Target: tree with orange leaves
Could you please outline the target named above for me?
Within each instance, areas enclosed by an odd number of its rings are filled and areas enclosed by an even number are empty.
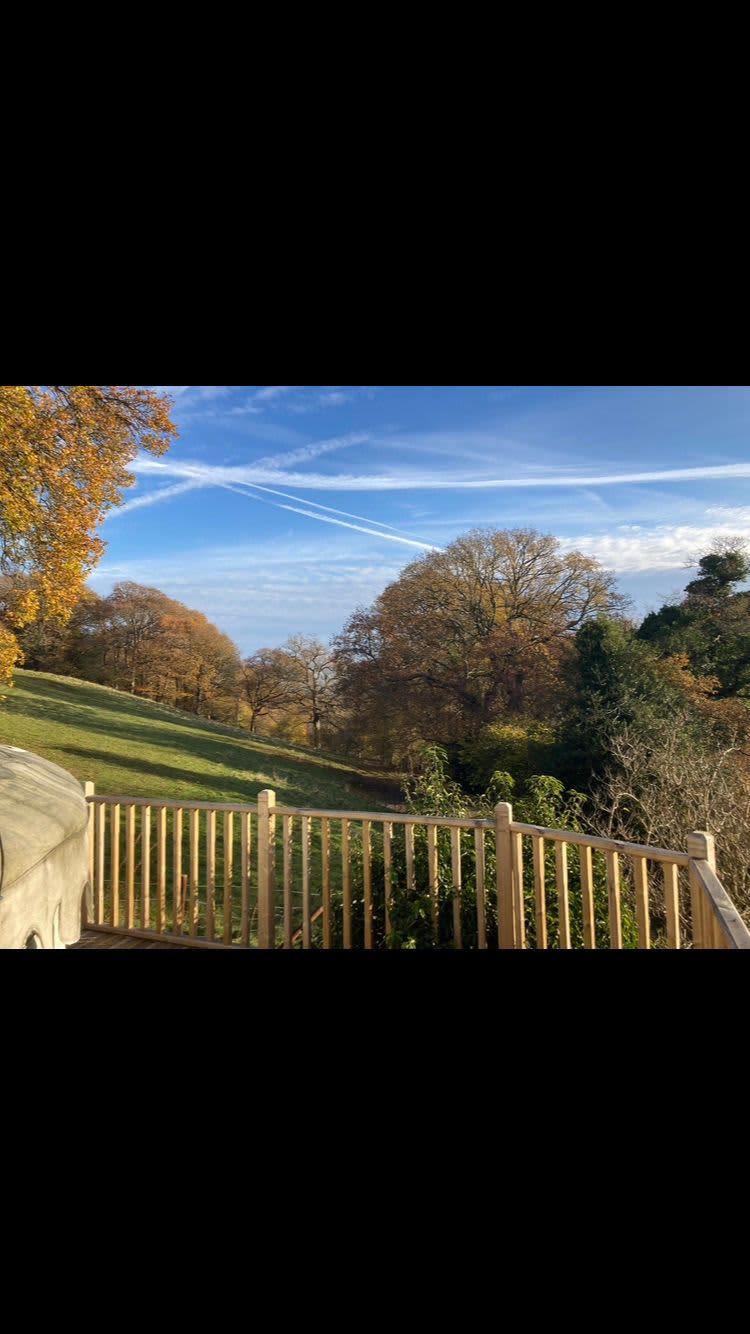
[[[0,684],[10,682],[13,668],[22,655],[14,632],[34,620],[41,605],[50,620],[66,623],[80,597],[86,576],[102,556],[105,544],[96,534],[97,526],[134,480],[127,468],[140,450],[162,455],[178,432],[171,419],[172,400],[149,389],[126,386],[0,386],[0,573],[16,578],[17,593],[8,606],[0,633]]]

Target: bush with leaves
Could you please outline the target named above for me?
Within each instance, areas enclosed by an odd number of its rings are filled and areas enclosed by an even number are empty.
[[[405,839],[395,824],[391,852],[390,932],[385,931],[384,856],[382,836],[373,834],[370,862],[373,910],[373,947],[397,949],[455,949],[455,920],[456,902],[452,871],[452,846],[458,844],[461,872],[461,889],[458,898],[463,949],[479,948],[477,919],[475,831],[437,827],[438,871],[434,895],[430,890],[427,828],[414,826],[414,888],[407,887]],[[497,770],[481,797],[471,800],[447,774],[447,755],[441,747],[431,745],[424,750],[420,774],[406,783],[407,810],[416,817],[427,815],[494,820],[495,804],[513,799],[515,784],[511,774]],[[565,790],[561,782],[548,774],[530,777],[524,795],[514,806],[514,819],[543,827],[583,832],[582,811],[585,799],[582,793]],[[485,895],[485,923],[487,948],[497,948],[496,852],[492,829],[484,839]],[[353,947],[364,947],[364,863],[361,842],[354,843],[350,863]],[[555,848],[549,840],[545,845],[547,947],[559,947],[558,901],[555,886]],[[571,943],[574,948],[583,946],[582,897],[577,891],[580,873],[579,850],[568,847]],[[594,905],[597,942],[602,945],[609,941],[606,871],[601,858],[594,855]],[[524,896],[527,946],[536,946],[534,872],[529,855],[524,858]],[[636,946],[635,915],[625,893],[622,911],[624,947]],[[333,946],[343,945],[343,911],[340,893],[333,894]]]

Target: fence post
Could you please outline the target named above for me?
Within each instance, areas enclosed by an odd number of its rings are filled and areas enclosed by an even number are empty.
[[[258,948],[275,949],[275,791],[267,789],[258,793],[257,806],[258,833]]]
[[[88,857],[89,875],[83,901],[83,925],[90,925],[94,920],[94,833],[95,807],[93,801],[88,801],[88,830],[87,834],[88,844]],[[96,786],[90,780],[83,783],[84,794],[87,799],[94,796]]]
[[[712,927],[713,911],[708,903],[702,886],[692,863],[697,860],[706,860],[712,870],[716,870],[715,845],[714,837],[705,831],[692,831],[687,838],[687,851],[689,859],[689,876],[693,930],[693,948],[711,948],[713,943],[713,934]]]
[[[497,911],[498,925],[498,944],[501,949],[515,949],[515,928],[514,917],[511,825],[512,819],[512,805],[507,802],[499,802],[495,808],[496,856]]]

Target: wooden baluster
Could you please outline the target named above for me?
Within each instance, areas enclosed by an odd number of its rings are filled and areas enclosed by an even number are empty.
[[[619,864],[618,853],[608,849],[605,853],[606,861],[609,916],[610,944],[611,949],[623,949],[622,932]]]
[[[474,828],[475,854],[476,889],[477,921],[478,949],[487,949],[486,930],[485,877],[485,863],[484,830],[478,826]]]
[[[126,818],[125,837],[126,849],[126,928],[135,928],[135,806],[128,805],[125,812]]]
[[[150,929],[150,867],[151,843],[151,808],[147,806],[142,808],[141,815],[141,923],[142,929]]]
[[[302,927],[303,949],[309,949],[311,945],[311,915],[310,892],[310,864],[311,842],[311,819],[307,816],[301,816],[302,857]]]
[[[362,823],[363,880],[364,914],[364,937],[365,949],[371,949],[373,945],[373,911],[371,873],[371,821],[366,819]]]
[[[384,820],[383,827],[384,884],[385,912],[385,928],[386,938],[390,935],[391,926],[390,909],[392,894],[392,848],[393,822]]]
[[[105,912],[104,902],[105,866],[105,848],[106,812],[107,808],[104,803],[99,803],[96,810],[96,867],[95,872],[96,876],[95,897],[95,919],[97,923],[103,924]]]
[[[223,942],[226,947],[232,946],[233,932],[233,879],[234,857],[234,837],[233,812],[224,812],[222,832],[222,841],[224,872],[223,879]]]
[[[461,892],[462,888],[461,871],[460,828],[451,827],[450,831],[451,841],[451,862],[452,882],[454,947],[458,949],[462,948],[462,935]]]
[[[580,881],[581,885],[583,934],[584,948],[592,949],[596,948],[593,885],[592,848],[587,845],[579,846]]]
[[[668,946],[674,949],[680,949],[679,900],[678,868],[674,863],[663,862],[662,866]]]
[[[120,921],[119,904],[119,855],[120,833],[120,804],[114,804],[111,808],[110,826],[111,844],[110,875],[111,887],[111,925],[118,926]]]
[[[556,842],[555,848],[556,866],[556,884],[558,900],[559,942],[559,949],[571,949],[571,943],[567,850],[567,845],[563,842]]]
[[[330,949],[332,944],[331,901],[330,868],[330,835],[329,820],[325,817],[321,822],[321,861],[322,883],[323,931],[323,949]]]
[[[285,815],[282,819],[283,858],[283,889],[284,911],[284,948],[288,949],[292,948],[294,930],[293,921],[293,817]]]
[[[638,932],[638,942],[639,948],[650,949],[650,929],[648,883],[648,872],[646,858],[642,856],[633,856],[632,860],[634,876],[636,913]]]
[[[182,890],[182,861],[183,813],[181,808],[176,808],[173,814],[173,925],[176,933],[182,934],[184,923],[184,896]]]
[[[534,835],[532,840],[533,850],[533,859],[535,898],[536,944],[537,949],[547,949],[547,935],[545,882],[544,839]]]
[[[350,874],[350,854],[351,848],[350,823],[347,818],[343,818],[341,823],[342,831],[342,889],[343,911],[343,945],[345,949],[352,949],[352,908]]]
[[[241,944],[246,947],[249,945],[249,920],[250,874],[252,837],[250,812],[243,812],[240,817],[241,847]]]
[[[429,889],[432,907],[432,918],[434,938],[437,943],[439,937],[439,898],[438,843],[437,839],[438,829],[435,825],[427,826],[427,849]]]
[[[415,887],[414,866],[414,827],[412,823],[408,823],[404,825],[405,848],[406,872],[406,884],[407,892],[413,892]]]
[[[188,909],[189,929],[189,934],[193,937],[197,935],[200,908],[199,897],[199,845],[200,839],[199,816],[200,812],[196,809],[190,809],[190,842],[189,855],[190,859],[189,874],[189,905]]]
[[[157,892],[156,915],[156,930],[160,933],[165,932],[166,918],[166,854],[167,832],[167,812],[165,807],[160,807],[157,812]]]
[[[216,872],[216,813],[213,809],[206,812],[207,856],[206,927],[206,936],[207,940],[213,940],[215,935]]]
[[[523,870],[523,834],[513,831],[512,837],[513,893],[515,948],[525,948],[525,912]]]

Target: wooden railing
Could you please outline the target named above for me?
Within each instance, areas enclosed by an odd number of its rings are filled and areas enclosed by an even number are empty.
[[[685,853],[514,822],[510,803],[499,803],[492,820],[277,807],[273,790],[260,792],[256,805],[97,795],[88,783],[90,884],[86,915],[88,926],[158,935],[203,947],[318,948],[450,947],[455,948],[750,948],[750,934],[716,875],[713,837],[700,831],[689,835]]]

